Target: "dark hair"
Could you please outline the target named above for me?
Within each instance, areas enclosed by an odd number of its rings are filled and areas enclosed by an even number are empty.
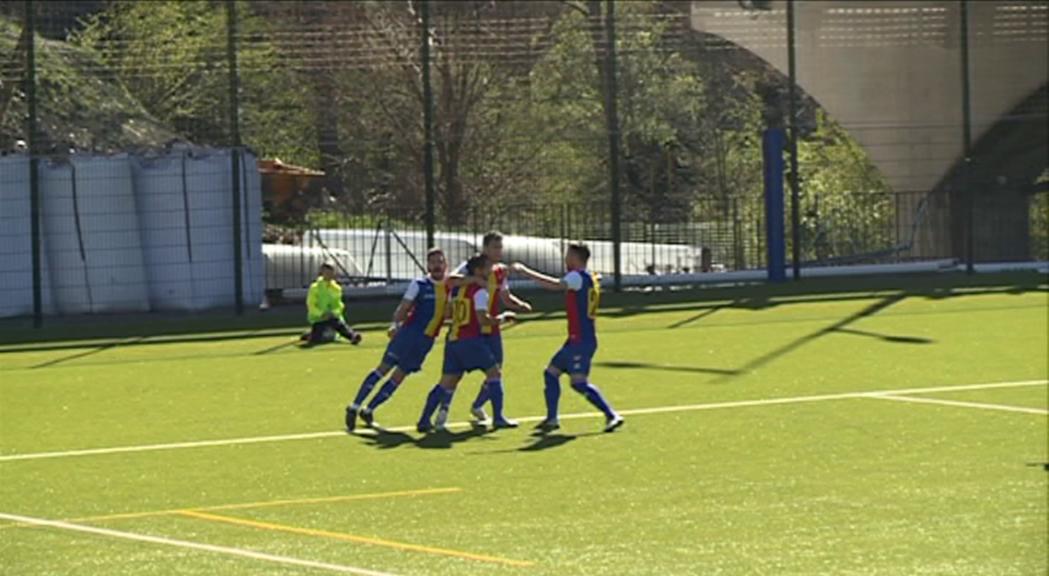
[[[326,269],[330,270],[334,272],[336,270],[335,269],[332,263],[328,262],[325,262],[321,264],[320,269],[322,270]]]
[[[431,247],[426,254],[427,259],[435,255],[439,255],[444,256],[444,252],[441,248],[437,247]]]
[[[485,234],[482,241],[483,247],[488,247],[492,242],[501,241],[503,240],[503,236],[501,232],[493,230]]]
[[[589,249],[584,243],[578,242],[570,243],[567,248],[569,252],[574,252],[584,263],[588,262],[591,254]]]
[[[485,266],[488,262],[487,257],[482,254],[477,254],[467,260],[466,267],[467,273],[470,275],[474,275],[478,268]]]

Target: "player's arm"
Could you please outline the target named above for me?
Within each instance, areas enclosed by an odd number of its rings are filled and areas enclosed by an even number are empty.
[[[500,291],[500,300],[505,307],[519,312],[531,312],[532,308],[531,304],[517,297],[507,288]]]
[[[465,262],[446,275],[445,281],[450,289],[452,289],[471,284],[476,284],[482,286],[486,284],[485,280],[472,277],[467,278]]]
[[[389,328],[388,333],[391,338],[396,333],[407,319],[409,314],[415,305],[415,301],[418,295],[418,286],[416,282],[412,282],[407,289],[400,302],[394,312],[393,317],[393,322]]]
[[[517,297],[512,292],[510,288],[508,278],[508,273],[503,276],[500,287],[500,300],[503,306],[511,310],[519,312],[531,312],[532,308],[531,304]]]
[[[452,289],[468,285],[470,284],[485,285],[486,283],[484,279],[473,277],[468,278],[462,275],[453,273],[447,277],[445,281],[450,289]]]
[[[514,271],[531,279],[536,282],[542,287],[549,290],[558,291],[569,290],[568,284],[562,280],[546,275],[534,270],[519,262],[516,262],[511,266]]]
[[[504,312],[495,316],[491,316],[488,311],[488,294],[486,290],[479,290],[474,296],[474,304],[479,323],[485,327],[490,327],[508,323],[512,321],[517,316],[512,312]]]

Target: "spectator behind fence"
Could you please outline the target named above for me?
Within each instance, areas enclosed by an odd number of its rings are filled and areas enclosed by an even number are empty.
[[[345,306],[342,300],[342,287],[335,279],[335,268],[332,262],[324,262],[320,268],[320,275],[311,285],[308,292],[307,301],[308,320],[311,325],[311,331],[302,335],[301,340],[305,341],[307,346],[334,340],[334,334],[337,333],[347,339],[351,344],[356,345],[361,342],[362,336],[346,324],[344,316]]]

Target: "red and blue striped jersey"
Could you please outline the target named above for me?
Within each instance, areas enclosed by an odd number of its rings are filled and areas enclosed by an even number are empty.
[[[496,263],[491,266],[491,270],[488,276],[486,287],[489,299],[488,302],[488,312],[490,316],[494,318],[500,313],[501,305],[501,292],[508,289],[508,282],[510,271],[508,267],[502,263]],[[498,324],[490,326],[483,326],[481,329],[483,335],[496,335],[500,334],[500,329]],[[467,273],[465,262],[456,269],[456,273],[465,276]]]
[[[467,284],[469,285],[456,287],[453,291],[451,301],[451,325],[448,335],[448,342],[471,339],[480,337],[482,333],[478,313],[487,309],[489,304],[488,293],[484,288],[475,284]]]
[[[588,344],[597,344],[595,321],[600,302],[600,282],[597,276],[585,270],[572,270],[562,279],[568,288],[565,295],[567,317],[568,321],[568,340],[573,343]]]
[[[500,262],[491,266],[491,271],[488,277],[487,290],[489,296],[488,309],[489,315],[494,318],[500,313],[500,292],[507,289],[509,274],[509,268]],[[496,335],[500,334],[500,328],[498,323],[490,326],[481,326],[482,333],[486,335]]]

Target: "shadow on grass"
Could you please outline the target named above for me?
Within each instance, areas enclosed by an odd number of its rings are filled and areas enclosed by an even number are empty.
[[[923,337],[888,335],[864,330],[845,328],[839,328],[836,332],[847,334],[870,337],[893,343],[910,344],[930,344],[935,343],[935,340]]]
[[[371,433],[350,434],[363,440],[368,445],[381,449],[391,449],[409,445],[422,449],[451,449],[456,444],[483,437],[491,432],[485,428],[475,427],[461,432],[441,431],[431,433],[421,437],[416,437],[403,432],[376,429]]]
[[[597,366],[606,368],[619,369],[656,370],[678,372],[711,374],[727,376],[733,376],[739,374],[738,370],[710,368],[692,366],[670,365],[642,362],[627,361],[600,361],[593,363]]]
[[[791,353],[804,346],[829,334],[840,333],[874,338],[893,343],[919,345],[932,344],[933,340],[921,337],[890,335],[848,327],[858,321],[875,315],[907,298],[907,292],[898,292],[884,296],[869,305],[823,328],[794,339],[786,344],[773,349],[749,361],[737,369],[720,369],[692,366],[665,365],[636,361],[608,361],[594,362],[598,366],[616,369],[639,369],[711,374],[721,376],[710,383],[719,383],[742,374],[749,373]],[[708,315],[713,313],[719,308],[712,308],[703,315]]]
[[[606,434],[603,432],[593,432],[577,434],[566,434],[555,431],[549,432],[535,431],[530,436],[533,440],[529,444],[512,451],[521,452],[539,452],[560,447],[575,441],[580,438],[600,436]]]
[[[135,344],[143,339],[141,337],[128,340],[124,340],[119,342],[113,342],[97,346],[81,352],[53,359],[31,366],[32,370],[54,366],[65,362],[83,358],[100,353],[118,346]]]

